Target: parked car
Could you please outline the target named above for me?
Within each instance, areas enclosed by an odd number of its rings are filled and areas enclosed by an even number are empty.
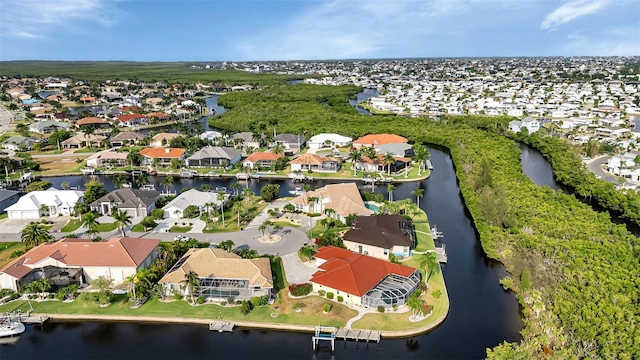
[[[174,241],[187,241],[191,238],[189,236],[183,235],[178,235],[174,237]]]

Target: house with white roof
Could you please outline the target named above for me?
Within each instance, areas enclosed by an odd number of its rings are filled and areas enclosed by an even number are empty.
[[[318,149],[328,147],[343,147],[351,144],[353,139],[349,137],[340,135],[332,133],[322,133],[314,136],[310,138],[307,144],[310,149]]]
[[[226,193],[223,200],[218,200],[218,192],[206,192],[193,189],[187,191],[180,194],[161,209],[164,211],[164,218],[170,218],[175,217],[182,218],[187,207],[192,206],[192,205],[198,207],[201,212],[206,212],[206,204],[213,204],[213,207],[217,208],[221,208],[228,199],[230,195]]]
[[[43,216],[55,217],[58,216],[70,216],[74,209],[76,203],[83,201],[83,191],[61,190],[51,188],[43,191],[33,191],[21,197],[17,203],[6,208],[9,219],[38,219]]]
[[[516,120],[509,122],[509,130],[515,132],[519,132],[523,128],[527,128],[528,132],[531,133],[538,131],[540,128],[540,123],[538,120],[528,117],[520,121]]]

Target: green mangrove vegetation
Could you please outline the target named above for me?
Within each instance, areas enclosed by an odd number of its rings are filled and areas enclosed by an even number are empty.
[[[223,95],[218,101],[229,110],[212,121],[214,126],[231,131],[245,131],[276,118],[278,132],[307,133],[334,132],[350,136],[358,136],[370,133],[396,133],[416,142],[426,142],[448,148],[454,162],[462,194],[480,235],[480,241],[488,256],[501,261],[512,275],[500,281],[504,287],[514,290],[524,310],[523,341],[517,344],[505,343],[487,351],[489,358],[504,359],[546,357],[562,359],[571,358],[613,358],[630,359],[640,357],[640,336],[638,296],[640,292],[640,243],[624,226],[612,223],[609,213],[598,213],[574,196],[537,186],[522,172],[517,142],[500,134],[509,118],[490,118],[475,116],[443,117],[439,123],[423,118],[409,118],[390,116],[363,116],[346,105],[349,97],[360,89],[351,87],[327,87],[307,85],[267,87],[261,91]],[[571,170],[572,160],[561,160],[559,155],[557,162],[568,162],[566,173],[558,176],[570,178],[582,168]],[[576,192],[582,196],[580,188],[576,182]]]

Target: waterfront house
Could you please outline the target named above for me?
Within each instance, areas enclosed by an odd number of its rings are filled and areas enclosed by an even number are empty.
[[[154,190],[144,190],[125,188],[114,190],[98,199],[89,205],[90,209],[97,212],[101,215],[111,215],[118,210],[123,211],[133,217],[145,216],[150,215],[152,210],[155,209],[155,204],[161,192]]]
[[[407,139],[401,136],[393,134],[370,134],[362,137],[358,139],[353,141],[353,146],[357,149],[366,146],[377,147],[383,145],[397,143],[406,143],[409,141]]]
[[[38,142],[36,139],[22,136],[18,135],[14,135],[6,139],[2,144],[2,148],[9,150],[20,151],[21,149],[30,150],[32,149],[34,144]]]
[[[233,135],[229,138],[231,143],[241,145],[242,148],[251,147],[255,149],[260,148],[261,144],[259,139],[254,138],[253,133],[249,132],[241,132]]]
[[[95,117],[86,117],[81,119],[80,119],[75,122],[76,127],[80,128],[81,127],[87,127],[95,129],[107,129],[111,127],[111,123],[101,118]]]
[[[363,216],[373,215],[373,211],[366,207],[355,183],[351,183],[332,184],[310,191],[305,192],[291,200],[290,203],[294,205],[296,210],[309,213],[324,213],[331,209],[329,216],[345,222],[347,217],[352,214]],[[309,200],[315,198],[314,202]]]
[[[192,167],[227,167],[232,165],[241,160],[242,156],[240,152],[234,149],[226,147],[208,146],[197,151],[191,156],[186,159],[187,166]]]
[[[33,123],[29,125],[29,132],[41,134],[47,134],[52,133],[59,130],[68,130],[71,126],[70,124],[53,120],[44,120]]]
[[[375,146],[376,152],[380,154],[385,154],[390,153],[397,157],[412,158],[415,154],[413,148],[410,144],[406,143],[391,143],[387,144]]]
[[[158,133],[152,137],[150,145],[152,147],[164,147],[169,146],[172,139],[179,137],[183,137],[185,135],[173,133]]]
[[[191,189],[179,194],[162,208],[164,212],[164,218],[170,218],[175,217],[180,218],[184,217],[184,213],[187,207],[192,206],[196,206],[202,214],[207,212],[207,207],[220,209],[225,204],[229,197],[229,194],[225,194],[223,199],[219,201],[217,192],[208,192],[195,189]]]
[[[376,308],[380,306],[387,308],[404,305],[409,297],[420,287],[421,276],[419,270],[403,265],[397,264],[352,252],[348,250],[332,246],[319,248],[314,257],[319,270],[311,276],[310,282],[313,286],[313,291],[317,292],[321,290],[327,293],[333,293],[336,297],[342,297],[344,303],[359,305],[369,308]]]
[[[270,296],[274,286],[272,273],[269,258],[244,259],[237,255],[217,248],[194,248],[187,251],[165,275],[157,282],[163,286],[166,295],[171,296],[175,290],[183,296],[191,295],[191,288],[183,283],[190,272],[195,273],[200,280],[200,285],[193,297],[203,296],[209,300],[226,301],[231,298],[233,301],[248,300],[255,297]]]
[[[282,144],[284,148],[286,154],[291,155],[298,151],[306,144],[306,140],[304,136],[285,133],[283,134],[279,134],[275,137],[271,147],[275,146],[275,144]]]
[[[276,163],[280,159],[284,157],[279,154],[264,152],[255,152],[248,156],[243,162],[243,167],[248,167],[252,169],[270,169],[272,164]]]
[[[90,239],[73,239],[67,238],[54,242],[48,242],[35,247],[0,270],[0,287],[17,291],[35,280],[46,278],[53,286],[52,291],[74,284],[81,286],[90,283],[97,278],[102,277],[112,280],[115,285],[123,283],[127,277],[135,274],[140,270],[148,268],[158,256],[159,239],[121,237],[95,242]]]
[[[354,163],[354,166],[359,170],[369,172],[388,172],[388,167],[389,165],[385,163],[385,154],[376,154],[376,156],[372,159],[366,156],[362,156],[361,160]],[[391,173],[395,173],[406,168],[412,159],[397,156],[393,156],[394,162],[390,164],[391,168]]]
[[[291,171],[307,171],[309,170],[323,172],[337,172],[340,168],[341,163],[338,159],[326,157],[309,153],[305,153],[290,162],[291,167]]]
[[[86,159],[86,163],[87,167],[97,168],[98,167],[120,167],[127,166],[129,163],[126,156],[130,153],[124,152],[118,152],[113,149],[107,149],[96,153],[91,155]]]
[[[6,208],[9,219],[38,219],[43,216],[57,217],[58,216],[70,216],[77,202],[83,202],[83,192],[71,190],[59,190],[52,187],[47,190],[30,192],[24,195],[14,204]]]
[[[352,138],[332,133],[324,133],[313,136],[309,139],[308,143],[309,149],[332,148],[349,146],[352,142]]]
[[[411,250],[415,248],[415,239],[412,222],[399,215],[377,215],[375,216],[356,216],[354,223],[353,228],[345,233],[343,237],[343,242],[347,249],[362,254],[382,259],[388,259],[390,254],[400,258],[411,257]]]
[[[114,118],[119,126],[126,127],[145,125],[147,125],[149,121],[147,116],[143,114],[126,114],[122,115],[119,115]]]
[[[61,142],[60,144],[62,148],[69,149],[76,149],[83,148],[89,146],[100,145],[101,143],[106,137],[101,135],[91,134],[87,134],[79,133]]]
[[[158,158],[158,164],[162,166],[170,165],[172,160],[176,159],[182,161],[183,161],[185,154],[186,150],[179,148],[145,148],[139,152],[144,158],[142,165],[145,166],[153,165],[154,160]]]
[[[540,123],[538,120],[528,117],[521,120],[522,121],[516,120],[510,121],[508,125],[508,130],[515,132],[519,132],[522,128],[526,128],[530,134],[537,131],[540,129]]]
[[[123,131],[116,134],[110,140],[111,146],[117,147],[118,146],[136,145],[137,144],[144,139],[145,136],[139,133],[127,131]]]

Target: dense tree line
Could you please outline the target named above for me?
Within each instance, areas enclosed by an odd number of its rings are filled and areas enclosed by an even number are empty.
[[[449,149],[455,165],[461,191],[479,233],[482,245],[488,256],[502,261],[513,276],[503,279],[503,285],[514,290],[524,308],[525,326],[522,332],[524,339],[520,344],[503,344],[487,351],[491,358],[528,358],[549,355],[555,358],[597,357],[630,359],[640,357],[639,300],[640,286],[639,241],[622,225],[613,224],[608,214],[597,212],[574,196],[536,186],[521,170],[519,144],[503,135],[509,119],[472,116],[442,118],[439,123],[425,119],[388,116],[365,116],[341,109],[347,105],[328,106],[324,99],[336,97],[345,103],[356,89],[300,85],[265,89],[259,92],[224,95],[219,101],[230,110],[215,120],[215,126],[232,131],[247,131],[250,125],[273,118],[280,119],[278,131],[298,133],[305,130],[311,133],[334,132],[350,136],[387,132],[399,134],[413,141],[440,145]],[[581,176],[583,169],[568,164],[562,178]],[[612,193],[609,202],[624,208],[624,202]],[[579,195],[582,188],[575,186]],[[556,165],[553,169],[565,169]]]

